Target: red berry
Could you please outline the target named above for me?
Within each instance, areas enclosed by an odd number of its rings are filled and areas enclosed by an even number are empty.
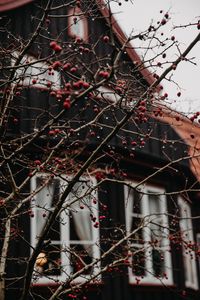
[[[78,70],[77,69],[76,67],[72,67],[70,70],[71,73],[74,73]]]
[[[106,70],[103,75],[104,78],[108,78],[109,76],[109,74]]]
[[[90,49],[89,48],[85,48],[82,50],[86,53],[89,53],[90,51]]]
[[[176,66],[177,68],[176,64],[173,64],[172,67],[173,70],[176,70]]]
[[[50,135],[54,135],[55,133],[55,131],[54,130],[50,130],[48,134]]]
[[[53,82],[48,81],[46,85],[48,86],[46,87],[51,87],[52,83]]]
[[[98,113],[99,111],[99,109],[97,107],[93,109],[94,111],[94,112]]]
[[[90,86],[88,82],[83,82],[83,87],[86,89],[90,87],[88,86]]]
[[[57,128],[54,130],[55,134],[56,134],[60,133],[60,129]]]
[[[90,131],[90,136],[93,137],[96,135],[94,131],[92,131],[91,133]]]
[[[60,45],[56,45],[54,49],[55,52],[61,52],[62,51],[62,47]]]
[[[82,41],[82,40],[79,36],[76,40],[77,43],[81,43]]]
[[[66,70],[70,68],[71,67],[71,63],[67,63],[63,65],[63,70]]]
[[[165,25],[166,23],[166,21],[167,20],[163,19],[162,18],[161,25]]]
[[[108,36],[104,36],[103,39],[104,42],[107,43],[109,42],[109,37]]]
[[[55,41],[53,41],[51,43],[50,41],[50,46],[52,49],[56,49],[54,48],[58,45],[57,44]]]
[[[51,91],[50,94],[50,96],[53,96],[51,97],[56,96],[56,92],[55,91]]]
[[[63,104],[64,107],[67,111],[71,106],[71,104],[69,100],[65,100]],[[68,99],[68,98],[67,97],[67,99]]]
[[[103,77],[104,75],[104,71],[99,71],[99,76]]]
[[[131,144],[132,146],[136,146],[137,144],[137,142],[136,141],[132,141]]]
[[[193,115],[191,118],[190,116],[190,120],[193,122],[195,118],[194,117]]]
[[[63,65],[62,64],[60,61],[55,61],[52,66],[53,69],[56,70]]]
[[[41,165],[41,161],[40,160],[36,160],[34,161],[35,165]]]
[[[32,81],[33,84],[36,84],[37,82],[36,78],[35,80],[34,78]]]
[[[65,84],[65,86],[67,90],[71,89],[71,83],[69,82]]]
[[[74,89],[79,89],[81,86],[79,80],[78,82],[74,82],[73,85]]]

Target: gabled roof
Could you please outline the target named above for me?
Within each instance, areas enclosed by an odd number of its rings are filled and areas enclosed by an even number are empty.
[[[168,124],[174,129],[181,138],[188,146],[188,155],[190,158],[189,160],[190,168],[192,172],[200,183],[200,128],[198,123],[190,121],[187,117],[184,116],[179,113],[166,108],[163,112],[163,113],[162,117],[156,117],[156,119],[160,119],[159,120]]]
[[[193,123],[185,117],[177,112],[167,109],[163,112],[163,116],[160,118],[155,118],[170,125],[178,134],[185,142],[189,147],[190,163],[190,167],[193,173],[200,182],[200,128],[197,124]],[[127,37],[114,17],[110,18],[110,14],[108,9],[105,4],[104,0],[97,0],[96,2],[102,15],[103,15],[108,23],[112,22],[112,28],[117,38],[122,45],[127,42]],[[8,11],[19,7],[32,2],[36,0],[0,0],[0,12]],[[130,43],[127,43],[126,51],[133,63],[139,63],[142,67],[142,62],[139,56]],[[146,67],[141,68],[140,72],[143,77],[147,82],[150,86],[155,80],[152,74]]]

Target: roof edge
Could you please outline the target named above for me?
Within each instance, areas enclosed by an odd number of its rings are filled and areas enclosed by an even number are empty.
[[[35,0],[0,0],[0,12],[3,12],[11,10],[19,7],[34,1]]]
[[[170,125],[176,132],[180,137],[188,146],[188,154],[190,169],[199,182],[200,182],[200,128],[199,124],[190,120],[185,116],[180,113],[177,112],[166,107],[162,111],[162,117],[153,117],[158,120],[166,123]]]
[[[101,13],[105,18],[107,22],[111,20],[112,26],[114,33],[122,45],[127,41],[127,37],[115,18],[113,16],[110,16],[110,13],[104,1],[105,0],[98,0],[97,4],[99,9]],[[140,57],[134,49],[132,44],[128,41],[127,44],[126,51],[130,58],[133,62],[134,64],[138,63],[142,66],[141,70],[138,70],[149,85],[151,85],[155,82],[155,78],[153,77],[152,72],[147,69],[144,65]],[[159,84],[156,89],[157,91],[161,91],[161,87]]]

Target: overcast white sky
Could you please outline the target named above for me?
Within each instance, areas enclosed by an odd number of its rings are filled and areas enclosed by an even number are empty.
[[[161,20],[163,15],[159,11],[169,12],[170,22],[165,26],[163,26],[163,32],[170,37],[170,36],[174,35],[179,42],[181,51],[183,51],[199,32],[196,26],[191,26],[184,29],[180,29],[172,30],[173,26],[176,25],[192,23],[197,22],[200,18],[200,0],[137,0],[127,1],[121,0],[122,5],[120,6],[116,3],[112,3],[112,9],[120,25],[127,35],[129,35],[133,28],[135,34],[143,30],[147,29],[152,20],[156,22]],[[175,72],[173,79],[178,82],[181,89],[182,95],[179,99],[176,95],[178,90],[176,86],[165,82],[162,83],[166,91],[169,95],[171,106],[175,107],[178,111],[188,112],[200,110],[200,41],[191,52],[187,58],[195,57],[194,61],[196,65],[189,63],[182,62]],[[174,51],[170,54],[172,58],[174,58],[175,48]]]

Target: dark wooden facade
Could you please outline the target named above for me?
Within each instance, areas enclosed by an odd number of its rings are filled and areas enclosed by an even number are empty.
[[[130,120],[126,125],[104,148],[104,152],[115,151],[119,158],[117,163],[113,161],[112,165],[119,173],[119,181],[122,177],[121,172],[127,173],[127,178],[139,181],[152,174],[155,169],[161,168],[172,160],[187,157],[188,147],[169,124],[160,121],[151,116],[147,123],[135,124]],[[170,286],[143,284],[139,285],[129,284],[126,265],[121,273],[115,270],[108,274],[103,275],[102,283],[98,285],[92,284],[87,288],[86,294],[89,300],[97,299],[130,300],[159,300],[199,299],[199,291],[185,288],[185,276],[183,270],[183,258],[179,247],[172,244],[172,259],[174,284]],[[28,133],[32,133],[35,126],[39,130],[51,117],[56,115],[63,107],[50,95],[48,90],[43,90],[27,86],[21,93],[20,97],[16,97],[14,101],[13,110],[10,123],[3,134],[3,140],[19,138]],[[66,149],[73,151],[84,145],[84,150],[79,157],[80,161],[84,160],[110,132],[112,127],[116,125],[116,120],[121,121],[125,114],[122,109],[116,108],[111,111],[106,111],[99,121],[99,126],[95,130],[95,136],[91,137],[92,128],[82,130],[78,137],[75,133],[68,144],[68,140],[63,146],[62,151]],[[2,12],[2,26],[8,22],[9,29],[14,35],[18,35],[27,41],[36,28],[40,13],[39,4],[45,5],[47,1],[34,1],[26,5],[23,5],[7,12]],[[103,228],[109,228],[117,226],[125,226],[124,196],[123,185],[109,182],[103,183],[99,191],[99,199],[108,206],[107,219],[101,223],[101,235],[110,234]],[[188,158],[178,161],[155,176],[149,180],[150,184],[163,187],[169,193],[188,188],[194,184],[195,188],[200,187],[191,171]],[[70,111],[63,114],[61,121],[55,123],[60,126],[66,124],[71,128],[76,128],[76,124],[83,125],[92,120],[95,114],[94,109],[105,107],[106,101],[100,101],[98,97],[90,99],[90,105],[87,105],[88,98],[83,98],[81,104],[74,105]],[[60,35],[59,39],[68,46],[71,38],[66,35],[66,18],[52,18],[48,31],[44,31],[30,50],[31,55],[42,58],[50,55],[49,42],[53,36]],[[9,251],[10,260],[7,264],[7,273],[9,278],[24,276],[25,261],[29,255],[30,247],[21,237],[12,241]],[[87,47],[96,42],[102,36],[110,33],[110,29],[97,6],[95,10],[99,17],[94,19],[92,15],[88,17],[89,41]],[[135,77],[133,84],[135,88],[134,99],[144,92],[149,83],[147,79],[144,79],[142,74],[134,71],[134,66],[128,54],[124,53],[120,61],[120,69],[132,72],[131,77]],[[47,127],[43,135],[35,141],[34,148],[28,148],[27,153],[23,154],[26,159],[40,159],[44,154],[43,150],[46,145],[52,145],[63,137],[59,136],[53,139],[44,137],[51,128]],[[7,299],[19,299],[23,281],[7,279]],[[33,288],[32,295],[27,299],[48,299],[49,291],[48,287],[37,286]],[[105,66],[107,62],[106,56],[110,59],[114,50],[109,46],[102,47],[98,42],[95,51],[102,58]],[[91,69],[95,70],[96,56],[84,54],[79,57],[79,49],[71,49],[77,53],[77,62],[82,59],[83,63],[89,64]],[[25,215],[19,219],[19,226],[23,231],[27,241],[29,241],[29,231],[30,223],[29,216]],[[198,216],[200,212],[198,200],[198,193],[188,193],[191,200],[193,216]],[[176,194],[168,197],[168,210],[173,215],[177,198]],[[200,223],[196,218],[193,222],[194,228],[194,237],[200,230]],[[105,157],[99,163],[100,167],[105,168],[110,162],[110,157]],[[65,15],[69,5],[60,8],[53,13]],[[27,174],[28,170],[21,169],[17,166],[17,173],[24,178]],[[6,32],[1,32],[2,44],[11,43],[6,38]],[[67,73],[63,73],[62,77],[63,83],[68,77]],[[19,122],[13,126],[12,118],[18,118]],[[200,285],[199,265],[197,260],[198,270],[198,280]],[[115,37],[116,45],[120,46],[120,41]],[[131,141],[137,141],[136,146],[132,146]],[[90,1],[84,1],[84,5],[90,5]],[[85,70],[85,76],[92,77]],[[8,74],[4,72],[1,76],[4,78]],[[53,1],[58,5],[63,1]],[[78,138],[78,146],[73,145]],[[35,20],[29,16],[36,16]],[[65,295],[62,299],[69,299]],[[40,293],[41,297],[35,296]],[[42,34],[46,36],[44,40]],[[40,42],[43,46],[41,49]]]

